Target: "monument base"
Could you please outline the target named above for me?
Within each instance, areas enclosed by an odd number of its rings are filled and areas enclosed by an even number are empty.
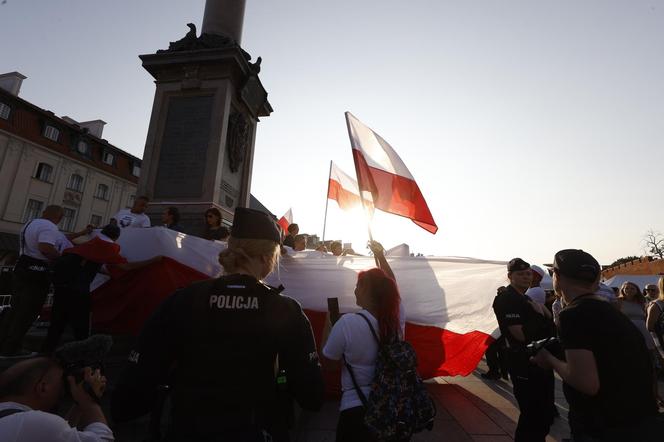
[[[177,202],[159,202],[150,203],[146,212],[151,221],[151,226],[158,226],[163,225],[162,220],[162,215],[168,207],[176,207],[180,213],[180,220],[178,224],[182,229],[184,233],[201,237],[205,234],[206,226],[205,211],[210,208],[216,208],[221,212],[223,221],[226,225],[231,225],[233,218],[233,212],[213,202],[191,202],[187,203]]]

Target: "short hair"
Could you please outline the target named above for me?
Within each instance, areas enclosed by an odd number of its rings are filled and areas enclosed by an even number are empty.
[[[330,248],[335,247],[342,247],[342,243],[339,241],[334,241],[330,244]]]
[[[59,216],[63,214],[64,210],[62,206],[56,205],[48,205],[43,211],[43,216],[48,217],[55,216]]]
[[[299,231],[299,227],[298,224],[294,223],[290,223],[287,229],[289,233],[293,234],[294,231]]]
[[[109,224],[108,224],[101,230],[101,234],[102,234],[114,240],[118,239],[121,233],[121,229],[117,225]]]
[[[172,216],[173,220],[173,224],[175,224],[179,223],[180,219],[180,213],[178,208],[176,207],[168,207],[166,210],[169,215]]]
[[[306,234],[299,234],[294,237],[294,241],[298,241],[303,240],[306,242],[307,236]]]
[[[37,357],[22,361],[9,368],[0,375],[0,398],[20,396],[30,393],[30,389],[47,373],[54,368],[59,367],[58,363],[52,359],[47,357]]]

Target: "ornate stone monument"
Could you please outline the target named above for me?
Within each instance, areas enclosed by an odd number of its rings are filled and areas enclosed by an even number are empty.
[[[197,36],[196,27],[188,23],[189,31],[181,40],[170,43],[169,48],[153,54],[140,56],[144,67],[155,79],[156,89],[137,193],[150,196],[151,202],[148,212],[154,225],[159,224],[161,214],[167,206],[177,206],[182,214],[181,224],[188,233],[200,234],[203,227],[203,212],[210,207],[217,207],[222,213],[225,220],[231,221],[235,207],[247,207],[249,203],[255,136],[259,117],[269,116],[272,110],[267,98],[267,94],[258,77],[261,61],[260,57],[252,64],[250,55],[240,47],[245,5],[245,0],[207,0],[201,35]]]

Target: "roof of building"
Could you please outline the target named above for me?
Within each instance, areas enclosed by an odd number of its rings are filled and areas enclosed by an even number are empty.
[[[0,118],[0,129],[8,132],[63,155],[90,165],[111,174],[135,183],[139,180],[133,173],[133,165],[140,166],[142,160],[111,144],[106,140],[93,135],[88,129],[80,126],[68,118],[64,119],[57,116],[52,112],[41,108],[0,88],[0,101],[10,107],[11,111],[7,120]],[[44,132],[45,123],[61,131],[57,142],[45,137]],[[90,147],[89,151],[84,154],[77,151],[77,146],[80,141],[86,141]],[[111,166],[103,161],[104,151],[114,154],[115,160]]]

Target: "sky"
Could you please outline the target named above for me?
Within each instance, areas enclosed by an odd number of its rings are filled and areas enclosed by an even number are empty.
[[[571,1],[316,0],[247,0],[242,45],[254,58],[262,56],[261,78],[275,112],[258,123],[251,192],[279,217],[291,207],[302,232],[322,235],[330,159],[351,174],[354,170],[343,113],[348,110],[383,137],[397,151],[417,180],[440,230],[433,236],[406,219],[380,213],[372,222],[373,235],[387,247],[406,242],[414,253],[507,260],[516,256],[538,263],[550,262],[557,249],[584,248],[605,265],[622,256],[643,254],[642,238],[648,229],[664,231],[664,212],[662,179],[664,114],[664,1]],[[201,25],[205,0],[8,0],[0,6],[0,72],[18,71],[26,75],[20,96],[39,106],[81,121],[100,118],[107,122],[103,137],[116,146],[142,158],[154,93],[153,79],[141,66],[138,56],[164,48],[187,33],[186,22]],[[349,240],[361,252],[368,231],[363,217],[345,215],[330,201],[325,238]]]

